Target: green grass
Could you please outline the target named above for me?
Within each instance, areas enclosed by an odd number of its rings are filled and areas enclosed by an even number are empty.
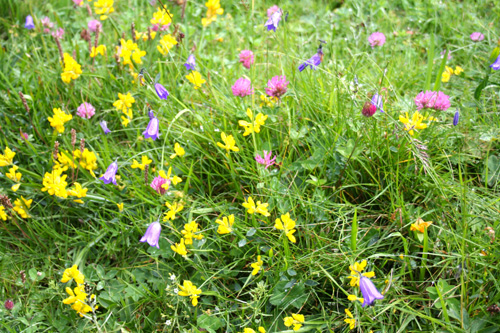
[[[5,176],[11,166],[0,167],[0,192],[13,202],[18,198],[34,199],[26,220],[7,208],[8,219],[0,222],[0,301],[12,299],[15,305],[11,311],[0,307],[0,331],[13,332],[131,331],[136,332],[243,332],[244,328],[266,327],[267,332],[287,332],[283,319],[296,312],[306,317],[300,332],[347,332],[345,309],[352,311],[358,332],[446,331],[451,332],[497,332],[500,318],[488,310],[500,303],[499,246],[494,234],[500,232],[499,173],[499,74],[488,67],[496,57],[500,9],[491,2],[383,1],[283,1],[278,4],[288,15],[275,32],[265,31],[266,9],[275,3],[259,1],[223,2],[224,14],[204,29],[200,23],[206,12],[205,1],[188,1],[182,20],[182,7],[165,1],[173,16],[173,25],[164,34],[182,31],[184,40],[164,57],[156,50],[160,36],[151,41],[137,41],[139,48],[147,52],[142,65],[134,63],[135,73],[144,68],[170,91],[168,100],[159,100],[152,85],[141,86],[113,56],[120,37],[131,38],[130,26],[133,21],[138,32],[145,32],[156,9],[146,1],[115,0],[115,10],[104,23],[99,43],[107,46],[107,55],[89,58],[88,44],[79,35],[90,19],[85,7],[73,8],[71,0],[49,2],[4,0],[0,10],[0,117],[0,154],[7,146],[16,153],[14,163],[22,174],[20,190],[12,192],[13,182]],[[81,166],[66,171],[68,187],[76,180],[88,190],[83,205],[42,192],[44,173],[52,171],[54,142],[59,141],[59,151],[72,151],[71,129],[76,129],[76,150],[81,139],[97,157],[96,179]],[[440,90],[451,97],[451,107],[446,111],[427,111],[438,120],[411,136],[403,128],[398,116],[416,111],[414,96],[426,89]],[[84,319],[63,302],[66,284],[60,282],[65,269],[77,264],[100,305],[94,315]],[[367,308],[346,299],[349,294],[361,295],[358,288],[349,286],[349,266],[366,259],[377,289],[384,290],[384,299]],[[43,33],[40,20],[45,16],[66,32],[61,41],[63,51],[75,55],[84,72],[69,84],[62,82],[59,52],[53,37]],[[277,75],[286,75],[289,90],[276,106],[259,107],[268,80]],[[195,220],[204,238],[193,242],[186,257],[174,253],[169,246],[180,241],[184,224]],[[170,167],[183,181],[161,196],[148,185],[153,178]],[[246,108],[269,115],[260,132],[244,137],[238,120],[247,120]],[[133,121],[125,128],[113,103],[128,91],[135,97]],[[185,61],[191,52],[196,56],[197,69],[207,82],[196,91],[186,77]],[[367,119],[360,111],[373,94],[384,91],[384,112]],[[163,226],[158,249],[139,242],[149,224],[159,219]],[[288,212],[296,224],[296,244],[274,227],[275,220]],[[196,307],[175,292],[187,279],[203,291]],[[316,52],[320,39],[324,41],[324,60],[317,70],[298,71],[298,66]],[[62,134],[55,133],[49,122],[54,107],[73,115]],[[270,217],[248,214],[242,204],[248,196],[269,204]],[[142,137],[148,123],[148,103],[160,121],[160,138],[155,141]],[[256,94],[243,98],[232,96],[231,87],[242,76],[250,78]],[[264,150],[273,150],[279,164],[266,170],[253,159]],[[241,151],[228,154],[218,147],[222,132],[233,135]],[[234,232],[219,236],[215,220],[231,214],[235,214]],[[98,178],[118,158],[118,185],[105,185]],[[174,221],[162,222],[166,201],[185,205]],[[422,241],[410,227],[419,218],[433,222]],[[85,101],[96,107],[96,116],[85,120],[76,115],[76,108]],[[143,172],[130,166],[145,154],[152,160],[146,185]],[[249,71],[238,62],[240,50],[253,50],[256,61]],[[440,76],[446,66],[460,66],[466,71],[443,84]],[[372,49],[366,39],[376,30],[388,37],[385,45]],[[26,15],[34,16],[37,29],[29,31],[23,28]],[[185,156],[169,159],[176,142],[186,150]],[[474,44],[468,36],[475,31],[483,32],[485,40]],[[250,275],[259,255],[264,268],[255,276]],[[105,137],[98,122],[105,119],[112,132]],[[30,113],[25,111],[18,92],[25,94]],[[460,124],[451,125],[456,110],[460,110]],[[446,60],[439,55],[446,49],[453,58]],[[29,140],[21,139],[20,130],[29,134]],[[487,76],[483,89],[477,89]]]

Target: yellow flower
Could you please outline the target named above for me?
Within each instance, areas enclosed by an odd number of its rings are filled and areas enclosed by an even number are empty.
[[[442,74],[442,76],[441,81],[445,83],[448,82],[449,82],[451,75],[449,72],[445,71]]]
[[[234,223],[234,215],[232,214],[227,217],[223,217],[222,220],[218,219],[216,221],[217,224],[219,224],[219,226],[217,230],[217,233],[222,234],[227,234],[232,232],[232,227]]]
[[[172,21],[172,14],[167,10],[163,8],[158,8],[158,11],[153,14],[153,18],[149,22],[153,25],[157,24],[161,26],[170,24]]]
[[[181,238],[180,243],[176,243],[173,245],[171,245],[171,249],[175,252],[182,256],[187,255],[187,250],[185,246],[185,242],[184,238]]]
[[[67,286],[66,291],[68,293],[69,297],[63,300],[63,304],[72,304],[71,308],[77,312],[81,317],[87,313],[92,311],[92,307],[87,304],[87,299],[95,299],[95,295],[92,294],[89,298],[87,293],[85,293],[85,288],[84,284],[78,284],[73,290]],[[95,306],[94,311],[99,307]]]
[[[125,94],[118,93],[118,97],[119,99],[114,102],[113,105],[118,110],[123,112],[127,112],[127,109],[131,108],[133,103],[135,103],[135,98],[128,92],[125,96]]]
[[[62,175],[63,170],[54,166],[54,167],[51,173],[46,172],[44,176],[43,183],[44,187],[40,190],[44,192],[47,191],[51,195],[55,195],[61,198],[67,198],[68,194],[66,189],[67,183],[66,181],[67,175]]]
[[[11,148],[7,147],[4,150],[4,154],[0,154],[0,167],[5,166],[7,166],[13,163],[13,158],[15,157],[16,153],[9,149]]]
[[[27,212],[31,206],[33,199],[27,200],[22,196],[21,195],[22,202],[19,198],[15,200],[13,209],[17,214],[23,218],[28,218],[30,217]]]
[[[89,171],[92,176],[95,177],[93,170],[95,170],[98,168],[97,161],[97,157],[95,153],[90,151],[86,148],[85,148],[83,152],[80,152],[80,150],[76,150],[73,152],[75,160],[78,158],[79,159],[79,163],[81,167]]]
[[[433,223],[432,221],[424,222],[423,219],[419,218],[418,218],[415,224],[411,224],[410,231],[417,231],[421,233],[424,233],[427,228]]]
[[[140,170],[144,170],[146,165],[148,165],[153,162],[151,161],[153,160],[149,159],[147,155],[143,155],[141,158],[141,163],[138,163],[138,161],[134,159],[131,168],[136,169],[134,168],[139,168]]]
[[[361,263],[355,262],[355,264],[349,266],[350,272],[351,275],[347,277],[350,279],[350,286],[358,286],[359,288],[359,282],[360,274],[366,277],[371,278],[375,276],[375,274],[373,271],[364,273],[360,273],[366,268],[367,264],[367,260],[363,260]]]
[[[260,326],[258,329],[259,333],[266,333],[266,331],[264,327]]]
[[[350,330],[354,329],[355,327],[355,322],[356,322],[353,316],[349,309],[345,309],[346,317],[343,321],[350,325],[349,326]]]
[[[242,205],[243,205],[243,207],[247,208],[247,213],[251,214],[258,213],[267,217],[271,215],[270,214],[267,209],[268,205],[268,203],[262,203],[258,200],[256,204],[252,197],[248,197]]]
[[[279,230],[283,230],[288,238],[292,243],[296,243],[296,239],[294,235],[292,235],[296,232],[295,225],[295,221],[291,219],[289,213],[288,213],[284,215],[281,215],[281,219],[277,218],[275,221],[275,228]]]
[[[130,122],[130,119],[123,116],[121,116],[122,121],[122,125],[125,127],[127,127]]]
[[[141,57],[144,57],[146,55],[146,51],[141,50],[139,49],[135,49],[132,55],[132,60],[137,64],[141,64],[143,63]]]
[[[73,80],[77,78],[82,74],[81,65],[78,64],[68,53],[64,53],[63,55],[64,65],[63,73],[61,73],[61,79],[66,83],[70,83],[72,79]]]
[[[81,184],[77,182],[74,183],[74,188],[67,191],[68,195],[78,197],[76,198],[81,198],[86,197],[88,189],[86,188],[82,188]],[[74,200],[74,202],[81,203],[83,204],[84,202],[80,199],[76,199],[78,200]]]
[[[254,275],[258,274],[263,265],[263,260],[262,262],[260,254],[257,258],[257,262],[251,264],[251,268],[253,268],[253,270],[251,274]]]
[[[54,113],[53,117],[48,117],[48,119],[50,123],[50,125],[58,131],[58,133],[63,133],[65,129],[64,124],[73,118],[71,114],[67,114],[63,112],[60,108],[53,108]]]
[[[463,72],[464,72],[463,68],[459,67],[461,66],[456,66],[454,72],[455,75],[459,75]]]
[[[151,39],[154,40],[156,36],[157,32],[155,31],[151,31],[149,32],[136,32],[136,40],[141,39],[141,37],[143,41],[145,41],[149,40],[149,36],[151,36]]]
[[[19,184],[12,185],[12,189],[15,193],[19,188],[20,186],[19,182],[20,182],[22,175],[20,172],[16,172],[19,166],[13,165],[6,174],[7,178],[8,178],[17,183]]]
[[[179,285],[180,290],[181,289],[178,293],[179,296],[188,296],[191,298],[193,306],[197,306],[198,302],[199,295],[202,293],[202,290],[197,288],[192,282],[188,280],[184,280],[183,285]]]
[[[248,108],[246,112],[247,116],[249,117],[251,122],[250,123],[246,121],[242,120],[239,121],[239,125],[243,127],[244,127],[245,131],[243,135],[243,136],[247,136],[253,132],[259,133],[260,131],[260,126],[264,125],[266,120],[267,120],[268,116],[261,113],[257,114],[257,115],[254,122],[254,119],[252,111]]]
[[[223,131],[221,134],[221,138],[224,143],[224,145],[218,141],[217,144],[220,148],[226,149],[228,153],[232,150],[232,151],[237,152],[239,151],[239,149],[235,144],[235,140],[233,136],[231,135],[226,135]]]
[[[104,45],[100,45],[96,47],[94,46],[92,46],[92,48],[90,56],[92,58],[96,57],[99,53],[100,54],[103,56],[106,51],[106,46]]]
[[[173,159],[177,156],[181,156],[181,157],[185,155],[185,150],[181,147],[179,143],[175,143],[174,148],[174,152],[176,152],[169,157],[172,159]]]
[[[364,298],[360,298],[355,295],[348,295],[348,300],[353,301],[360,301],[358,302],[364,303]]]
[[[224,13],[224,9],[220,7],[220,0],[209,0],[204,4],[207,8],[206,18],[202,18],[202,24],[204,27],[207,26],[213,22],[217,19],[217,15],[221,15]]]
[[[95,12],[96,14],[101,15],[99,20],[105,20],[107,19],[109,14],[114,12],[113,3],[114,5],[114,0],[96,0],[98,1],[94,2]]]
[[[293,325],[293,329],[294,331],[298,331],[302,326],[305,320],[304,316],[299,314],[292,314],[292,317],[285,317],[284,320],[284,325],[287,327],[289,327]]]
[[[176,216],[175,214],[181,211],[184,207],[179,203],[175,203],[172,205],[168,202],[166,202],[165,205],[166,206],[169,208],[169,211],[165,213],[165,216],[163,217],[163,221],[173,220],[177,217]]]
[[[124,208],[124,204],[123,202],[121,203],[117,203],[117,206],[119,210],[119,212],[122,212]]]
[[[415,112],[410,120],[409,116],[407,112],[405,113],[406,117],[404,117],[400,115],[398,120],[404,124],[404,130],[408,131],[411,136],[415,135],[414,134],[414,130],[419,130],[424,129],[428,127],[428,124],[422,123],[423,121],[427,119],[427,117],[425,117],[418,112],[420,111],[415,111]],[[429,118],[429,122],[436,119],[432,118]]]
[[[0,219],[3,219],[1,220],[6,221],[8,216],[7,215],[5,211],[5,207],[2,205],[0,205]]]
[[[261,107],[265,106],[270,107],[274,106],[275,103],[278,102],[279,99],[276,97],[272,96],[268,98],[266,95],[260,95],[261,102],[259,106]]]
[[[243,333],[256,333],[255,330],[254,330],[250,328],[244,328],[244,329]]]
[[[159,171],[159,176],[166,179],[171,181],[172,182],[174,186],[183,181],[182,180],[180,177],[173,175],[175,176],[171,177],[172,169],[172,167],[169,167],[167,174],[162,170]],[[168,182],[161,186],[166,190],[168,190]]]
[[[79,271],[77,265],[74,265],[70,268],[68,268],[64,271],[63,276],[61,280],[62,283],[66,283],[72,279],[74,279],[76,283],[81,284],[85,283],[84,282],[85,276]]]
[[[167,34],[169,35],[164,35],[160,40],[158,45],[157,46],[157,50],[163,55],[167,55],[172,48],[179,43],[177,41],[171,34]]]
[[[199,231],[198,229],[198,225],[195,221],[191,221],[191,222],[184,225],[184,230],[181,231],[185,240],[185,244],[189,245],[193,244],[193,238],[200,240],[204,237],[201,233],[197,234],[195,234]]]
[[[191,73],[186,76],[186,77],[191,83],[195,85],[194,89],[198,89],[202,84],[206,82],[201,76],[201,74],[197,71],[192,71]]]

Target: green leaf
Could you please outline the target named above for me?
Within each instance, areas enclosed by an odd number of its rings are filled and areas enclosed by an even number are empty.
[[[287,306],[291,305],[297,308],[299,308],[304,304],[307,299],[308,294],[306,293],[304,283],[300,282],[295,285],[289,289],[285,288],[289,281],[279,281],[273,291],[273,293],[270,299],[270,303],[276,306],[280,305]]]
[[[202,314],[202,315],[198,317],[197,322],[198,327],[204,329],[211,333],[216,333],[218,329],[222,327],[224,324],[221,319],[213,315]]]

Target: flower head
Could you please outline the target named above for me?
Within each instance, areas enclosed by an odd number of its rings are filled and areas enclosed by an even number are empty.
[[[50,21],[50,19],[46,16],[41,19],[41,21],[42,25],[47,28],[53,28],[54,24],[54,23]],[[47,32],[50,31],[49,29]]]
[[[240,58],[239,62],[241,62],[245,68],[250,69],[251,66],[254,62],[254,55],[252,51],[248,50],[244,50],[240,52],[239,57]]]
[[[149,114],[150,120],[145,131],[142,133],[146,139],[150,138],[153,140],[155,140],[160,136],[159,131],[159,121],[154,115],[153,111],[151,110],[150,109]]]
[[[281,220],[280,218],[276,218],[274,227],[279,230],[283,230],[288,238],[292,243],[296,243],[296,239],[294,235],[292,235],[296,232],[295,225],[295,221],[291,219],[289,213],[284,214],[286,215],[281,215]]]
[[[33,201],[33,199],[26,200],[22,195],[21,197],[21,201],[19,198],[15,200],[13,209],[17,214],[23,218],[28,218],[31,216],[27,213],[30,208]]]
[[[251,275],[255,275],[258,274],[263,265],[263,260],[262,262],[261,257],[260,254],[257,258],[257,262],[251,264],[251,268],[253,268]]]
[[[161,231],[161,225],[157,220],[156,222],[152,222],[148,227],[144,235],[140,240],[140,242],[147,242],[150,246],[160,248],[158,244]]]
[[[372,105],[376,106],[376,108],[380,110],[382,112],[384,112],[383,107],[383,100],[381,95],[377,94],[376,94],[372,97],[371,101]]]
[[[181,212],[184,207],[182,204],[178,203],[171,204],[168,202],[166,202],[165,205],[166,206],[169,208],[169,211],[165,213],[165,216],[163,217],[163,221],[174,220],[176,217],[176,213]]]
[[[254,202],[253,198],[249,196],[242,205],[244,207],[247,209],[247,213],[251,214],[258,213],[262,215],[267,217],[271,215],[268,211],[268,203],[261,203],[261,201],[257,201],[257,203]]]
[[[111,132],[108,128],[107,126],[107,122],[105,120],[101,120],[103,121],[99,121],[101,122],[99,123],[101,127],[104,132],[104,134],[107,134]]]
[[[196,60],[194,55],[192,54],[190,54],[187,59],[186,64],[185,62],[184,67],[185,65],[187,70],[191,70],[194,71],[196,66]]]
[[[254,91],[251,86],[251,82],[249,79],[243,78],[239,78],[231,88],[234,96],[238,96],[243,97],[250,95],[251,95],[255,92]]]
[[[386,40],[386,38],[384,34],[379,32],[373,32],[368,38],[368,40],[372,48],[373,48],[376,46],[381,46],[385,44]]]
[[[219,225],[217,231],[218,234],[227,234],[232,232],[233,231],[232,227],[234,223],[234,215],[232,214],[227,217],[223,217],[222,220],[218,219],[214,222]]]
[[[355,324],[356,322],[354,318],[353,317],[352,313],[347,308],[345,309],[346,317],[343,321],[350,325],[349,326],[350,330],[353,330],[355,328]]]
[[[182,256],[187,255],[187,250],[185,246],[185,242],[184,238],[181,238],[180,243],[176,243],[173,245],[171,245],[171,249],[175,252]]]
[[[369,272],[361,273],[366,267],[368,262],[364,259],[361,263],[355,262],[355,264],[349,266],[350,271],[350,275],[348,277],[350,280],[350,286],[359,286],[359,284],[360,276],[364,276],[370,278],[375,276],[375,274],[373,271]]]
[[[186,296],[190,297],[192,301],[192,305],[195,306],[198,304],[198,300],[199,296],[202,292],[202,290],[197,288],[192,282],[188,280],[184,280],[183,285],[179,285],[180,290],[181,289],[178,293],[179,296]]]
[[[297,314],[292,314],[292,317],[285,317],[284,320],[284,325],[287,327],[293,326],[293,330],[296,331],[298,331],[302,326],[302,325],[305,321],[305,319],[303,315]]]
[[[136,169],[134,168],[139,168],[140,170],[144,170],[146,165],[148,165],[153,162],[151,161],[153,160],[149,159],[147,155],[143,155],[141,158],[141,162],[140,164],[137,160],[133,159],[133,164],[132,162],[131,168]]]
[[[55,38],[59,38],[59,40],[63,36],[65,32],[64,33],[64,29],[60,28],[59,27],[56,31],[52,32],[52,36]]]
[[[228,154],[231,150],[238,153],[239,149],[236,145],[236,143],[234,137],[231,135],[226,135],[223,131],[221,134],[221,138],[224,143],[224,144],[217,142],[217,146],[218,146],[223,149],[227,150]]]
[[[14,308],[14,302],[11,300],[9,299],[5,301],[4,305],[5,309],[10,311],[11,310]]]
[[[74,279],[76,283],[81,284],[83,284],[85,278],[83,274],[78,270],[78,266],[74,264],[71,268],[67,268],[63,273],[63,276],[61,280],[62,283],[66,283],[72,279]]]
[[[490,67],[494,70],[499,70],[500,68],[500,54],[495,61],[493,61],[495,62],[488,67]]]
[[[159,40],[159,45],[157,46],[157,50],[163,55],[167,55],[172,48],[179,43],[177,41],[171,34],[167,34],[169,35],[164,35],[160,41]]]
[[[419,218],[418,218],[416,222],[417,223],[412,224],[410,228],[410,231],[417,231],[421,233],[424,233],[427,228],[433,223],[432,221],[424,222],[423,219]]]
[[[265,28],[266,27],[268,31],[276,31],[277,28],[282,16],[282,11],[279,9],[278,9],[269,17],[265,24]]]
[[[207,8],[206,18],[202,18],[202,24],[204,27],[207,26],[213,22],[217,20],[217,15],[221,15],[224,13],[224,9],[222,7],[221,9],[220,0],[209,0],[204,4]]]
[[[67,192],[69,196],[73,196],[79,199],[74,200],[72,201],[83,204],[84,202],[80,198],[86,197],[88,189],[87,188],[83,188],[81,184],[77,182],[74,182],[73,186],[75,186],[73,188],[68,190]]]
[[[93,58],[100,54],[103,56],[105,55],[106,50],[106,46],[104,45],[100,45],[96,47],[94,46],[92,46],[90,57]]]
[[[67,114],[60,109],[61,108],[53,108],[54,115],[52,117],[48,117],[51,126],[59,133],[63,133],[65,128],[64,129],[64,124],[73,118],[71,114]]]
[[[171,182],[169,179],[164,178],[160,176],[154,178],[150,185],[156,192],[162,195],[165,194]]]
[[[46,172],[42,181],[44,187],[40,190],[43,192],[47,191],[51,195],[55,195],[61,198],[67,198],[68,194],[66,188],[67,184],[66,180],[67,176],[62,174],[63,170],[62,168],[56,167],[54,166],[52,172]]]
[[[64,53],[63,55],[64,65],[63,73],[61,73],[61,77],[62,81],[66,83],[70,83],[71,81],[76,79],[82,74],[81,65],[76,62],[68,53]]]
[[[255,158],[256,162],[262,165],[265,165],[265,169],[266,169],[274,164],[277,157],[277,155],[273,156],[275,157],[271,159],[272,154],[272,150],[268,152],[264,150],[263,153],[263,157],[262,157],[259,155],[258,154]]]
[[[484,40],[484,35],[482,33],[478,32],[474,32],[470,35],[470,39],[475,42],[481,41]]]
[[[317,53],[310,58],[299,66],[299,71],[302,72],[305,68],[309,67],[308,66],[314,70],[316,70],[318,65],[322,62],[323,58],[322,46],[320,44],[320,46],[317,51]]]
[[[453,126],[457,126],[459,122],[459,115],[460,117],[459,113],[458,109],[457,109],[454,116],[453,121]]]
[[[173,159],[178,156],[179,156],[181,157],[185,155],[185,151],[184,148],[181,147],[179,143],[175,143],[174,148],[174,152],[176,152],[169,157],[172,159]]]
[[[199,234],[198,226],[198,222],[197,224],[196,221],[191,221],[191,222],[184,225],[184,229],[180,232],[182,233],[185,240],[185,244],[189,245],[193,244],[193,238],[196,239],[200,240],[204,237],[203,236],[200,232]]]
[[[16,153],[12,151],[9,147],[6,147],[4,150],[4,154],[0,154],[0,167],[9,165],[13,163],[13,158],[15,157]]]
[[[201,74],[197,71],[193,71],[185,77],[196,87],[193,88],[198,89],[203,83],[207,82],[201,76]]]
[[[377,107],[373,104],[371,102],[367,101],[364,105],[362,109],[362,112],[363,116],[368,117],[370,117],[374,115],[377,109]]]
[[[412,137],[414,134],[414,130],[418,130],[427,128],[429,124],[423,123],[423,121],[428,119],[429,118],[425,117],[417,111],[416,110],[411,119],[410,119],[408,114],[406,111],[405,116],[400,115],[398,120],[404,124],[404,130],[407,131]],[[429,121],[429,122],[435,119],[431,117],[430,116]]]
[[[158,8],[157,12],[153,13],[153,17],[150,21],[150,23],[159,27],[167,27],[171,24],[172,20],[172,15],[169,10],[168,10],[164,8]]]
[[[447,110],[450,106],[449,96],[445,95],[444,93],[440,91],[436,92],[432,91],[428,91],[424,92],[421,92],[416,96],[414,100],[418,110],[425,108],[429,108],[437,110],[441,110],[443,111]]]
[[[277,5],[273,5],[273,6],[267,9],[267,14],[268,18],[272,16],[275,12],[279,11],[280,9]]]
[[[26,18],[25,22],[25,26],[24,27],[29,30],[31,30],[35,28],[34,21],[33,22],[33,17],[30,15],[29,14]]]
[[[360,276],[359,281],[359,285],[364,301],[362,305],[362,307],[368,306],[372,304],[376,299],[383,299],[384,297],[377,289],[373,283],[368,277],[361,275]]]
[[[286,93],[288,84],[289,84],[289,81],[286,81],[286,76],[282,75],[284,76],[275,76],[270,80],[268,82],[267,87],[265,90],[266,92],[269,96],[279,98]]]
[[[96,0],[98,1],[94,2],[95,12],[96,14],[100,15],[100,20],[103,21],[107,19],[109,14],[114,12],[113,3],[114,5],[114,0]]]
[[[95,113],[95,108],[89,103],[83,102],[77,109],[77,115],[85,119],[85,118],[90,119]]]
[[[265,121],[267,120],[268,116],[263,114],[264,113],[258,113],[254,120],[253,111],[252,113],[251,109],[247,109],[246,113],[249,118],[250,118],[250,122],[245,121],[241,120],[238,122],[240,126],[244,127],[245,131],[243,135],[243,136],[247,136],[254,132],[259,134],[260,130],[260,127],[264,125],[265,125]]]
[[[104,175],[99,178],[101,180],[106,184],[112,183],[115,185],[117,185],[116,180],[116,175],[118,167],[118,165],[116,161],[109,165]]]
[[[96,32],[98,28],[101,32],[102,28],[102,23],[98,20],[92,20],[88,22],[88,29],[93,32]]]
[[[159,83],[155,83],[154,87],[155,87],[156,92],[159,98],[162,99],[166,100],[169,95],[169,93],[164,86]]]

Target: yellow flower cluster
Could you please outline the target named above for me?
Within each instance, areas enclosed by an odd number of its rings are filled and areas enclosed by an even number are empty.
[[[257,262],[251,264],[251,268],[253,268],[251,275],[255,275],[258,274],[263,265],[263,260],[262,262],[261,257],[262,256],[258,255],[257,260]]]
[[[62,277],[61,282],[65,283],[73,279],[78,285],[73,289],[66,287],[66,291],[69,296],[61,302],[68,305],[71,304],[71,308],[74,310],[82,317],[89,312],[93,312],[99,307],[95,303],[95,294],[90,295],[86,292],[85,287],[85,276],[78,270],[77,265],[73,265],[72,267],[65,270]]]
[[[99,15],[100,15],[100,20],[103,20],[102,21],[107,19],[109,14],[110,14],[114,12],[113,4],[114,6],[114,0],[98,0],[94,3],[95,13]]]
[[[61,78],[63,82],[68,83],[78,78],[82,72],[81,67],[68,53],[64,53],[63,55],[64,63],[64,69],[62,74],[61,72]]]
[[[22,175],[20,172],[16,172],[19,168],[18,166],[14,165],[13,165],[6,174],[7,178],[8,178],[17,183],[10,188],[15,192],[19,189],[20,185],[21,185],[20,182]]]
[[[125,41],[124,39],[120,39],[120,46],[117,46],[117,53],[123,60],[123,65],[128,65],[132,70],[133,66],[132,61],[138,64],[143,64],[141,57],[143,57],[146,55],[146,51],[140,50],[137,44],[130,40]]]
[[[184,280],[183,285],[179,285],[180,290],[177,295],[181,296],[190,297],[193,306],[197,306],[198,302],[199,295],[202,293],[202,290],[197,288],[192,282],[188,280]]]
[[[279,101],[279,98],[272,96],[268,97],[265,95],[260,95],[261,102],[259,106],[261,107],[265,106],[270,107],[275,106],[273,105]]]
[[[171,204],[168,202],[166,202],[165,205],[166,206],[169,208],[169,211],[165,213],[164,214],[163,221],[165,222],[169,220],[174,220],[176,217],[176,213],[181,212],[184,207],[181,203],[177,203]]]
[[[132,162],[131,168],[136,169],[134,168],[139,168],[140,170],[144,170],[146,165],[148,165],[153,162],[151,161],[153,160],[149,159],[147,155],[143,155],[141,158],[141,162],[140,164],[137,160],[133,159],[133,164]]]
[[[348,325],[349,323],[350,330],[353,330],[355,327],[355,323],[356,323],[355,319],[354,319],[352,314],[349,309],[345,308],[346,318],[344,320]]]
[[[202,84],[206,82],[201,76],[201,74],[197,71],[193,71],[185,77],[195,86],[194,88],[196,89],[200,88]]]
[[[73,118],[71,114],[67,114],[60,109],[61,108],[53,108],[54,115],[52,117],[48,117],[51,126],[60,133],[63,133],[65,128],[64,129],[64,124]]]
[[[173,159],[178,156],[182,157],[183,156],[185,155],[185,150],[181,147],[179,143],[175,143],[174,148],[174,152],[176,152],[169,157],[172,159]]]
[[[224,144],[217,142],[217,145],[221,148],[227,150],[227,152],[228,154],[231,150],[238,153],[239,149],[236,145],[236,143],[234,137],[231,135],[226,135],[223,131],[221,134],[221,138],[224,143]]]
[[[278,217],[275,221],[275,228],[279,230],[283,230],[288,238],[292,243],[296,243],[296,239],[294,235],[292,235],[296,232],[295,225],[295,221],[291,219],[289,213],[284,214],[286,215],[281,215],[281,219]]]
[[[373,271],[369,272],[361,273],[366,267],[368,262],[364,259],[361,263],[355,262],[355,264],[349,266],[350,272],[351,275],[347,277],[350,279],[350,286],[355,287],[353,286],[358,286],[359,288],[359,283],[360,275],[362,275],[366,277],[371,278],[375,276],[375,274]]]
[[[104,45],[100,45],[96,47],[94,46],[92,46],[92,48],[91,52],[90,57],[94,58],[95,57],[99,54],[101,54],[103,57],[106,51],[106,46]]]
[[[303,315],[297,314],[292,314],[292,316],[290,317],[285,317],[284,320],[284,324],[286,327],[290,327],[293,326],[293,330],[296,331],[298,331],[302,326],[305,321],[305,317]]]
[[[125,95],[120,93],[118,93],[118,97],[119,99],[114,102],[113,105],[118,111],[122,111],[125,115],[126,116],[121,116],[122,122],[122,124],[126,127],[133,118],[133,113],[131,108],[133,103],[135,103],[135,99],[129,92]]]
[[[16,153],[12,151],[9,147],[6,147],[4,150],[4,154],[0,154],[0,167],[5,166],[7,166],[13,163],[13,158],[15,157]]]
[[[463,68],[459,67],[461,66],[456,66],[454,71],[452,67],[446,66],[445,69],[442,74],[442,82],[449,82],[450,79],[452,75],[459,75],[463,72],[464,72]]]
[[[414,130],[419,130],[427,128],[431,121],[437,120],[433,117],[425,117],[417,111],[416,110],[411,119],[410,119],[408,114],[406,111],[405,116],[400,115],[398,120],[404,124],[404,130],[409,132],[409,133],[412,137],[414,134]],[[422,122],[428,119],[428,124]]]
[[[74,183],[74,189],[66,189],[68,184],[66,181],[67,176],[62,173],[68,168],[65,166],[61,166],[60,164],[56,164],[51,172],[46,172],[43,179],[43,185],[44,187],[40,190],[43,192],[47,191],[50,195],[54,195],[61,198],[66,198],[69,196],[73,196],[79,198],[74,201],[78,203],[84,203],[80,198],[86,197],[88,189],[83,187],[77,182]]]
[[[224,13],[224,9],[220,7],[220,0],[209,0],[204,4],[207,8],[206,18],[202,18],[202,24],[204,27],[209,25],[217,19],[217,15],[221,15]]]
[[[166,55],[168,54],[170,49],[177,44],[177,42],[175,38],[173,38],[171,34],[167,34],[169,35],[164,35],[160,41],[159,40],[159,45],[157,45],[157,49],[162,55]]]
[[[243,333],[255,333],[257,332],[253,329],[249,328],[244,328],[244,329]],[[266,333],[266,331],[264,327],[260,326],[258,329],[258,332],[261,333]]]
[[[149,31],[151,32],[145,31],[147,32],[136,32],[135,39],[137,40],[141,39],[144,41],[145,41],[149,40],[149,36],[151,36],[151,39],[154,40],[157,34],[157,32],[155,31]]]
[[[28,211],[31,206],[33,199],[27,200],[22,196],[21,197],[21,201],[19,198],[15,200],[13,209],[17,214],[23,218],[29,218],[30,216],[28,213]]]
[[[181,232],[185,241],[185,244],[190,245],[194,244],[193,243],[193,238],[199,240],[200,240],[204,237],[201,233],[197,233],[199,232],[198,227],[198,223],[194,222],[196,221],[191,221],[191,222],[184,225],[184,229]]]
[[[151,24],[156,25],[162,26],[170,24],[172,20],[173,15],[167,10],[163,8],[158,8],[157,12],[153,13],[153,17],[150,21]]]
[[[271,215],[268,211],[268,203],[260,203],[262,202],[258,200],[256,204],[253,199],[250,195],[242,205],[247,209],[247,213],[251,214],[258,213],[262,215],[267,217]]]
[[[253,133],[253,132],[258,133],[260,132],[260,126],[266,125],[265,124],[266,119],[267,121],[268,116],[261,113],[258,113],[254,120],[253,112],[248,108],[246,112],[246,113],[250,120],[250,123],[246,121],[242,120],[238,122],[240,126],[244,127],[245,131],[243,135],[243,136],[247,136]]]
[[[216,220],[216,224],[220,225],[219,226],[217,230],[217,233],[222,234],[227,234],[232,232],[233,231],[232,227],[234,223],[234,215],[232,214],[227,217],[223,217],[223,219],[222,220],[218,219]]]
[[[73,169],[76,168],[75,162],[79,162],[80,166],[85,169],[89,171],[94,178],[95,176],[93,170],[96,170],[98,167],[97,162],[97,158],[96,153],[89,151],[86,147],[82,153],[79,149],[73,151],[73,157],[70,157],[70,153],[67,151],[58,153],[58,160],[54,162],[63,170],[61,171],[66,171],[69,167]]]
[[[6,221],[8,217],[5,211],[5,207],[2,205],[0,205],[0,219],[3,219],[1,220]]]

